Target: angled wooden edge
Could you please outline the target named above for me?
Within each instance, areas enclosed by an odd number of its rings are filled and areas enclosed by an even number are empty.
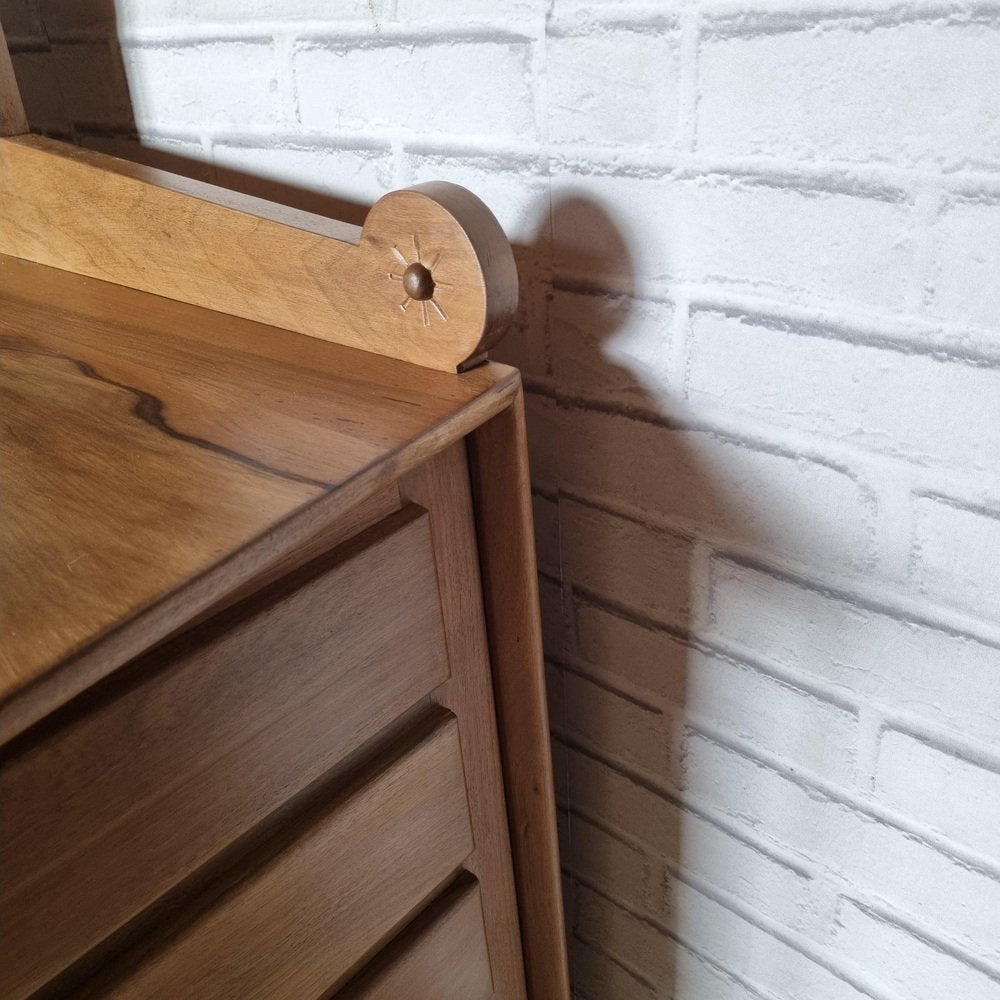
[[[19,135],[28,131],[28,126],[19,90],[14,73],[10,56],[3,33],[2,25],[0,25],[0,136]]]
[[[543,658],[531,499],[525,432],[523,393],[520,389],[510,405],[474,431],[468,441],[498,723],[529,1000],[569,1000],[570,992],[556,822],[556,813]]]
[[[499,374],[496,383],[444,420],[350,478],[205,571],[192,582],[169,593],[110,633],[27,685],[19,688],[0,702],[0,747],[4,746],[63,705],[156,644],[228,603],[227,598],[244,588],[251,593],[258,589],[261,575],[296,552],[312,545],[317,536],[351,515],[351,511],[452,444],[463,439],[476,428],[507,407],[519,388],[519,377],[515,370],[491,364]]]
[[[446,372],[462,370],[478,360],[501,337],[517,306],[517,278],[511,248],[497,220],[479,199],[459,186],[438,182],[390,193],[374,205],[362,229],[38,136],[0,137],[0,252]]]

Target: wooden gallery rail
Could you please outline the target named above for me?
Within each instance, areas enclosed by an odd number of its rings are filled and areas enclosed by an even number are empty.
[[[510,248],[494,217],[470,192],[438,183],[386,195],[360,229],[28,134],[5,44],[0,44],[0,887],[0,994],[6,998],[382,998],[567,1000],[568,992],[520,377],[484,357],[516,309],[517,282]]]

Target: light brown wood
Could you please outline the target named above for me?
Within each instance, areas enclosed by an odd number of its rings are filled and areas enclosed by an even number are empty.
[[[515,371],[487,364],[459,378],[496,338],[517,304],[513,257],[496,221],[473,195],[447,184],[393,193],[375,205],[363,230],[23,134],[0,139],[0,565],[0,901],[0,993],[15,1000],[50,996],[327,998],[347,982],[405,992],[421,969],[469,973],[463,996],[542,1000],[568,998],[520,384]],[[479,908],[444,903],[472,875],[481,893]],[[464,438],[475,470],[475,516]]]
[[[0,138],[0,252],[203,306],[337,343],[453,373],[483,355],[504,331],[517,306],[517,278],[511,249],[496,219],[473,194],[453,184],[433,183],[385,195],[372,209],[362,231],[191,180],[37,136]],[[407,266],[419,261],[428,267],[435,287],[430,300],[411,299],[402,286]]]
[[[3,30],[0,24],[0,136],[11,136],[28,132],[28,125]]]
[[[106,998],[226,1000],[233,997],[266,1000],[318,1000],[352,974],[397,931],[454,875],[472,846],[456,723],[450,719],[308,828],[293,844],[230,889],[222,898],[192,920],[172,929],[162,949],[127,971],[118,983],[96,994]]]
[[[282,553],[270,563],[263,565],[255,576],[224,596],[216,603],[196,616],[185,628],[195,625],[248,597],[270,584],[276,582],[313,559],[317,559],[366,529],[387,518],[402,507],[397,484],[393,483],[375,493],[347,511],[335,520],[323,526],[305,542]]]
[[[441,603],[452,678],[433,697],[459,717],[476,848],[466,867],[477,876],[482,887],[489,954],[497,994],[507,1000],[523,1000],[525,995],[524,974],[503,784],[491,682],[469,478],[464,443],[459,441],[400,481],[401,495],[428,508],[441,593]]]
[[[422,369],[67,272],[0,256],[0,437],[5,472],[0,478],[0,620],[0,744],[224,598],[408,470],[503,407],[518,385],[517,373],[501,365],[485,365],[460,377]]]
[[[337,993],[335,1000],[401,1000],[408,998],[427,1000],[489,1000],[493,995],[480,895],[477,884],[461,884],[437,901],[350,983]]]
[[[22,677],[66,655],[197,571],[209,554],[234,548],[324,493],[324,485],[292,478],[158,428],[156,412],[136,412],[147,401],[134,389],[102,378],[75,360],[16,345],[0,348],[0,416],[3,438],[3,522],[4,548],[2,612],[5,628],[0,660],[5,677]]]
[[[133,665],[64,721],[53,720],[53,732],[12,750],[0,771],[0,923],[4,928],[0,996],[24,997],[112,934],[435,688],[447,675],[447,661],[427,516],[411,506],[251,599]]]
[[[513,405],[478,428],[470,438],[470,460],[476,508],[481,566],[501,746],[529,997],[533,1000],[568,1000],[569,988],[556,825],[555,804],[544,675],[531,502],[524,423],[523,397],[519,394]]]

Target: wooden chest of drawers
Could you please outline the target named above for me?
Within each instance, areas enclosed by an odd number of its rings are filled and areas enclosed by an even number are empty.
[[[276,218],[271,208],[29,137],[0,141],[0,505],[0,996],[139,998],[392,998],[564,1000],[568,997],[519,376],[509,367],[481,363],[460,376],[353,348],[368,323],[376,349],[447,370],[488,345],[492,327],[511,311],[509,250],[469,195],[443,188],[398,196],[405,239],[379,236],[386,210],[355,239],[321,233],[324,220]],[[286,287],[257,273],[278,246],[301,254],[301,287]],[[240,269],[213,262],[211,244],[220,232],[242,233]],[[329,336],[319,337],[296,296],[328,299]],[[350,271],[341,294],[310,266],[313,253]],[[52,200],[68,184],[90,200],[53,223]],[[400,275],[411,248],[435,273]],[[158,285],[172,246],[183,253]],[[136,240],[148,249],[149,268],[135,261]],[[385,251],[387,264],[370,269],[367,256]],[[455,337],[430,323],[455,318]]]

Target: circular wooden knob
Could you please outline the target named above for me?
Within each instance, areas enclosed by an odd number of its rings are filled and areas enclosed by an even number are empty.
[[[435,285],[431,273],[427,267],[420,263],[415,262],[408,265],[404,271],[402,279],[404,291],[412,300],[423,301],[432,299]]]
[[[365,348],[442,371],[456,372],[479,360],[501,338],[517,311],[518,278],[511,247],[498,221],[484,204],[466,189],[444,182],[434,182],[386,194],[373,206],[365,221],[359,244],[361,267],[366,276],[358,303],[372,301],[376,293],[383,305],[380,327],[358,313],[359,326],[366,328]]]

